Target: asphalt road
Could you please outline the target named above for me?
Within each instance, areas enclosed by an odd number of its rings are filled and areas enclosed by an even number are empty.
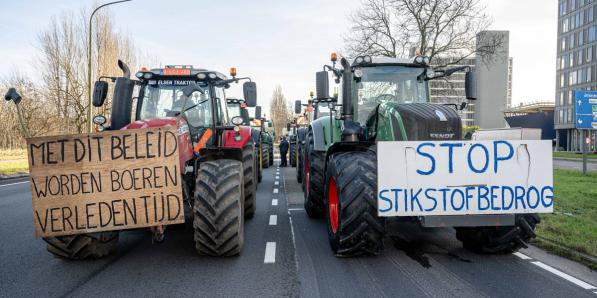
[[[559,159],[555,159],[554,158],[553,163],[554,168],[572,170],[577,170],[582,171],[583,167],[582,160],[578,161],[579,160]],[[590,171],[597,171],[597,162],[593,161],[588,161],[587,164],[587,170]]]
[[[200,257],[195,253],[191,228],[184,226],[168,230],[164,244],[152,244],[149,232],[142,230],[121,233],[117,254],[104,259],[92,261],[67,261],[55,258],[45,251],[45,242],[34,238],[33,231],[29,185],[27,181],[0,181],[0,297],[36,296],[51,297],[74,296],[94,296],[107,297],[130,296],[269,297],[470,297],[597,297],[597,274],[580,265],[551,255],[532,247],[516,255],[491,256],[474,254],[464,250],[455,238],[452,229],[423,229],[411,224],[393,224],[391,229],[395,231],[385,239],[384,255],[377,257],[344,259],[335,257],[329,248],[324,220],[309,219],[302,208],[302,194],[296,181],[294,168],[272,168],[264,171],[264,181],[259,185],[257,210],[254,218],[245,224],[245,245],[241,256],[229,258]]]

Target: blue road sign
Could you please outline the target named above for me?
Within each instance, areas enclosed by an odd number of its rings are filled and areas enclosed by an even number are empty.
[[[578,129],[597,129],[597,91],[575,91],[575,127]]]

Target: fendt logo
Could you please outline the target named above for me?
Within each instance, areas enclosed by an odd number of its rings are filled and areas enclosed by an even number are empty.
[[[430,133],[430,137],[434,139],[438,139],[443,140],[451,139],[453,138],[455,134],[453,133]]]

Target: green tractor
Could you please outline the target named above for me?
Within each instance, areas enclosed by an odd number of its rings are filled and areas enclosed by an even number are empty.
[[[272,126],[271,122],[262,117],[261,106],[257,106],[255,109],[255,115],[253,125],[252,135],[255,143],[258,144],[258,149],[260,153],[260,169],[269,168],[273,163],[273,139],[269,133],[266,129]]]
[[[304,174],[304,207],[309,217],[326,217],[330,246],[337,257],[377,255],[382,253],[384,236],[391,231],[386,229],[386,222],[390,217],[380,217],[378,185],[378,149],[380,142],[433,141],[449,142],[462,140],[462,125],[459,113],[467,104],[453,105],[434,104],[430,102],[429,80],[448,77],[457,72],[465,72],[466,99],[476,100],[475,73],[468,67],[431,69],[428,57],[418,56],[413,59],[361,56],[357,57],[352,64],[345,58],[341,59],[339,68],[333,53],[331,66],[326,64],[322,71],[316,73],[316,97],[313,101],[319,108],[328,107],[329,115],[319,115],[309,125],[305,139]],[[438,216],[414,216],[405,218],[419,223],[422,227],[454,227],[458,238],[466,248],[483,253],[501,253],[512,252],[522,247],[534,236],[535,225],[541,220],[535,213],[515,214],[502,214]],[[329,73],[333,74],[335,81],[339,86],[339,95],[329,96]]]

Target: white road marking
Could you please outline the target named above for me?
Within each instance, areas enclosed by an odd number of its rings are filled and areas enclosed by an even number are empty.
[[[264,263],[268,264],[269,263],[275,263],[276,243],[277,242],[267,242],[266,245],[265,255],[264,259]]]
[[[288,211],[304,211],[304,209],[302,208],[288,208]]]
[[[269,225],[275,225],[273,226],[277,225],[277,215],[270,215],[269,221]]]
[[[597,294],[597,291],[594,291],[596,292],[592,292],[595,294]]]
[[[556,269],[550,266],[538,261],[531,262],[531,263],[560,277],[569,281],[586,290],[590,290],[597,289],[596,287],[583,281],[576,278]]]
[[[273,199],[272,202],[272,206],[277,206],[278,204],[278,199]]]
[[[274,188],[273,193],[278,193],[279,192],[278,188]]]
[[[24,182],[20,182],[7,184],[0,185],[0,187],[3,187],[8,186],[21,184],[30,182],[28,181],[22,181]]]
[[[512,254],[524,260],[528,260],[532,259],[532,258],[525,255],[519,252],[516,252]]]
[[[274,184],[275,185],[279,185],[279,181],[275,181]]]
[[[277,175],[276,174],[275,179],[279,179],[279,176]]]

